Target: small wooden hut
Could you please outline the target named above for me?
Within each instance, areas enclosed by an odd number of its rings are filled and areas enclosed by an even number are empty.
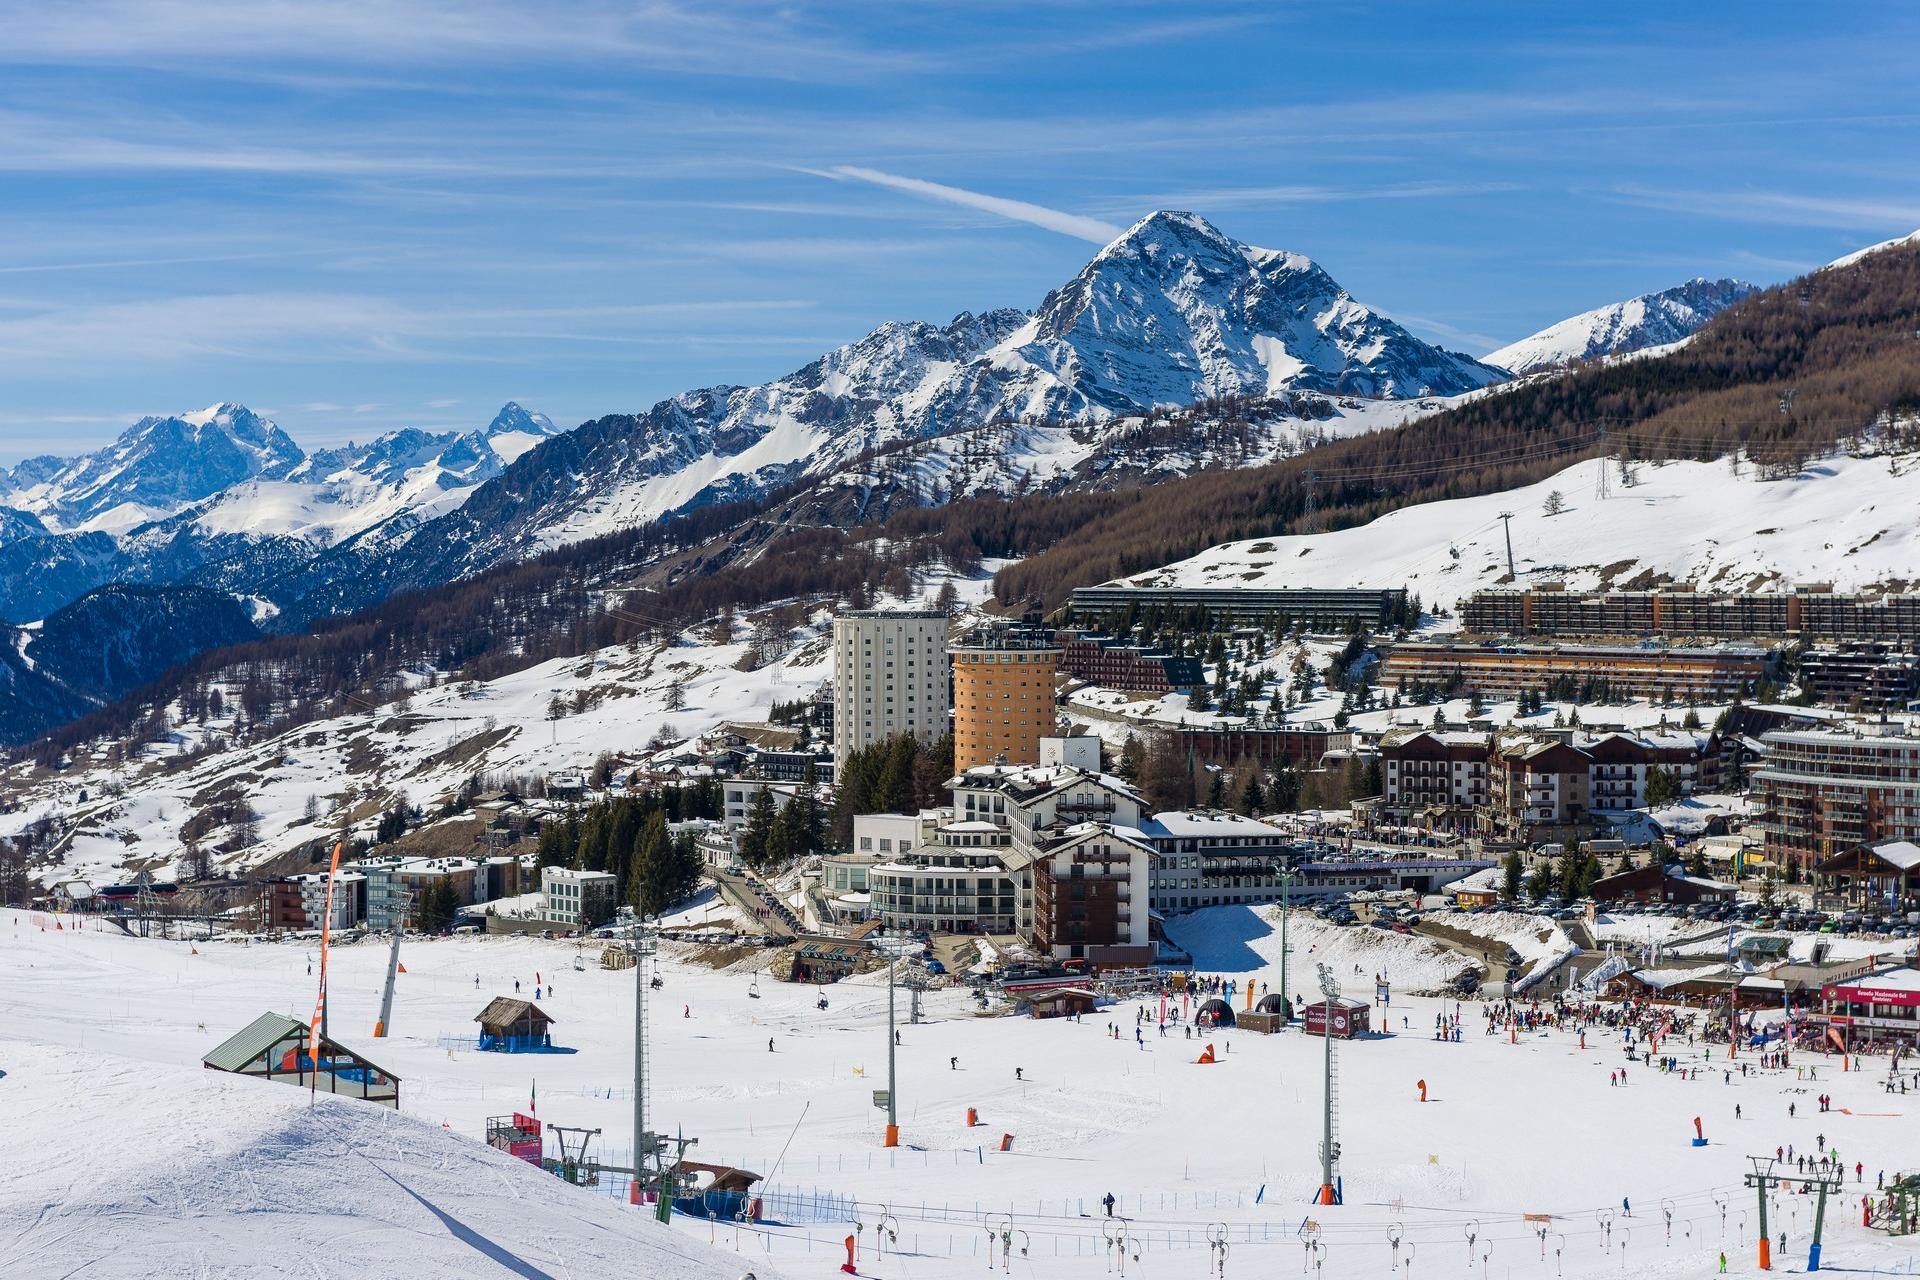
[[[480,1025],[479,1047],[483,1050],[517,1052],[551,1048],[550,1028],[554,1021],[530,1001],[507,997],[495,997],[475,1019]]]

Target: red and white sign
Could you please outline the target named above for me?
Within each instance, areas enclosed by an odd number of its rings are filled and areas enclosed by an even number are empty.
[[[1854,1003],[1908,1007],[1920,1007],[1920,990],[1908,990],[1881,988],[1858,984],[1844,984],[1826,987],[1822,993],[1829,998]]]

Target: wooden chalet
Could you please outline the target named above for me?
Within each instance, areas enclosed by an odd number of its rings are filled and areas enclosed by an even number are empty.
[[[480,1024],[480,1049],[512,1052],[552,1047],[550,1029],[554,1020],[530,1001],[508,997],[495,997],[474,1020]]]

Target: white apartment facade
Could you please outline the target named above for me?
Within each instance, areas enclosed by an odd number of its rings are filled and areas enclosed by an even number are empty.
[[[852,752],[906,733],[925,743],[937,742],[950,731],[951,696],[946,645],[949,618],[939,610],[864,610],[844,613],[835,618],[833,647],[834,749],[837,773]]]
[[[616,878],[612,873],[551,866],[541,868],[544,917],[550,923],[572,929],[600,923],[613,917],[616,907]]]

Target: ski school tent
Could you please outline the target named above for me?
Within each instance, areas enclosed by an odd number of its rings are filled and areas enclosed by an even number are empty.
[[[1224,1000],[1215,998],[1202,1003],[1195,1013],[1195,1026],[1235,1026],[1235,1016],[1231,1005]]]
[[[1280,994],[1274,993],[1262,997],[1255,1006],[1257,1012],[1279,1014],[1285,1014],[1291,1012]]]

